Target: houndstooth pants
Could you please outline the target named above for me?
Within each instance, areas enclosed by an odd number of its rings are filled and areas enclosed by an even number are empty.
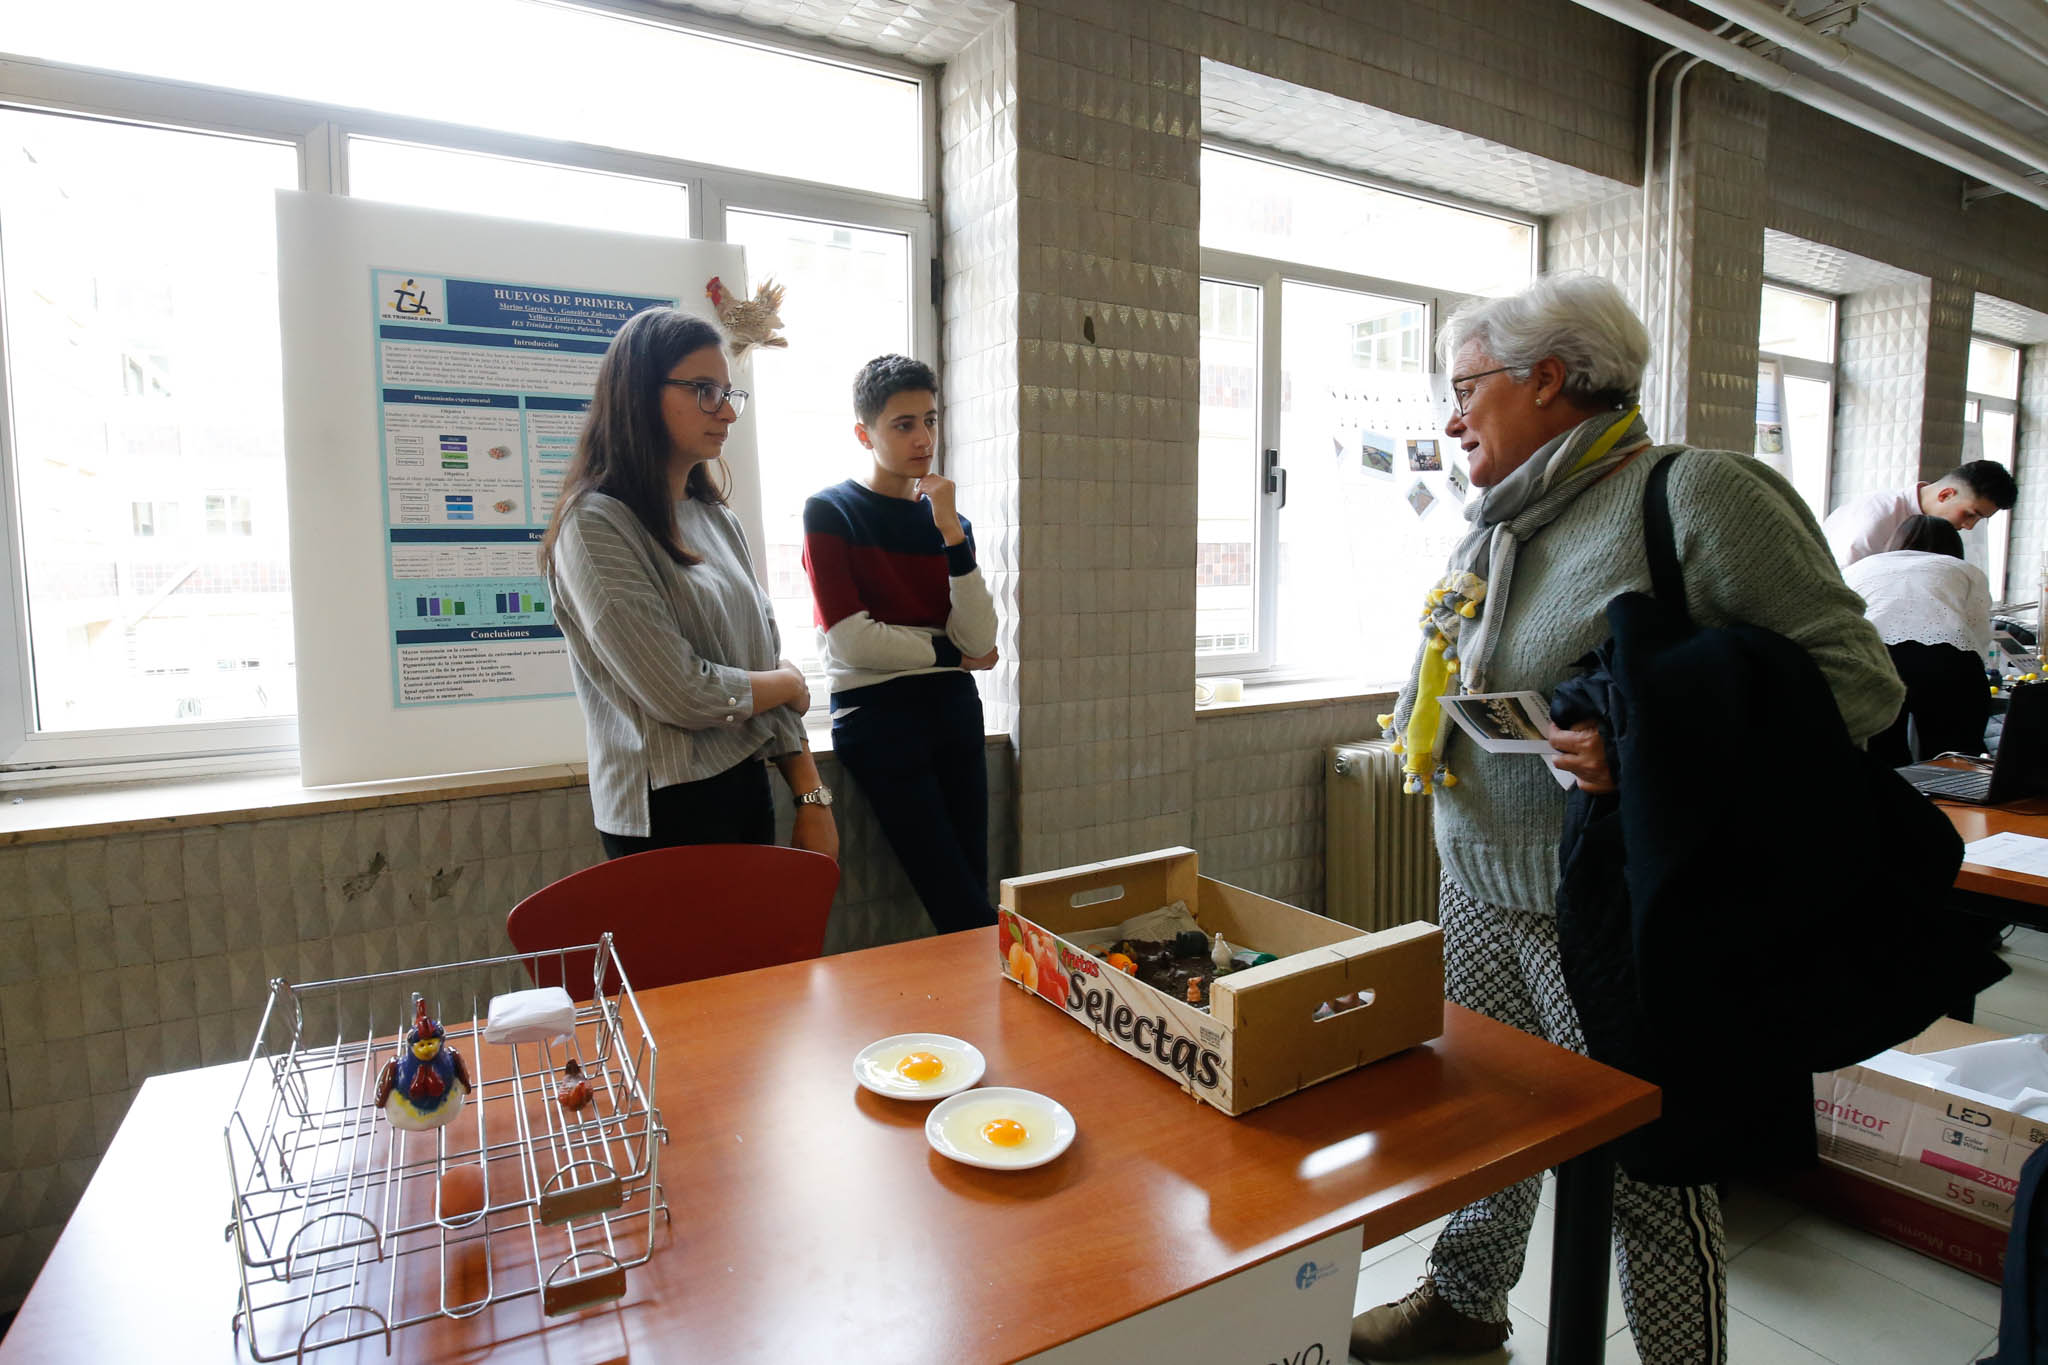
[[[1726,1262],[1720,1206],[1714,1186],[1677,1187],[1643,1184],[1617,1171],[1613,1204],[1613,1232],[1623,1305],[1643,1365],[1723,1365],[1726,1360]],[[1441,884],[1440,921],[1446,947],[1446,999],[1582,1054],[1586,1051],[1579,1021],[1563,981],[1555,916],[1480,903],[1446,877]],[[1533,1177],[1455,1212],[1436,1242],[1429,1267],[1438,1292],[1454,1309],[1487,1322],[1507,1321],[1508,1293],[1520,1277],[1540,1194],[1541,1177]]]

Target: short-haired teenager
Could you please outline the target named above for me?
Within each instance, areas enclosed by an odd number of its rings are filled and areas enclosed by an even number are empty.
[[[1947,521],[1959,532],[1968,531],[2000,510],[2008,510],[2016,503],[2017,487],[2012,474],[1995,461],[1979,460],[1962,465],[1930,483],[1917,484],[1908,489],[1879,491],[1844,503],[1826,518],[1822,528],[1839,566],[1845,567],[1869,555],[1888,552],[1899,526],[1910,516],[1927,515]]]
[[[865,365],[854,380],[855,437],[872,457],[869,470],[810,497],[804,509],[804,553],[830,686],[834,748],[846,772],[867,797],[935,927],[943,933],[995,923],[987,892],[987,787],[982,710],[970,671],[991,668],[997,660],[995,610],[976,562],[971,524],[956,511],[953,481],[932,472],[939,414],[936,376],[927,364],[889,354]]]

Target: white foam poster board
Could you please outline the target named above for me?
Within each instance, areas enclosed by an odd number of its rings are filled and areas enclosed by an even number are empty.
[[[534,558],[579,429],[601,355],[620,324],[644,308],[670,304],[710,317],[707,280],[745,281],[739,247],[479,217],[316,194],[280,191],[278,209],[285,421],[302,779],[307,786],[583,761],[585,740],[562,639]],[[761,520],[751,423],[740,422],[726,445],[733,501],[761,571]],[[746,360],[733,362],[734,384],[747,388]]]

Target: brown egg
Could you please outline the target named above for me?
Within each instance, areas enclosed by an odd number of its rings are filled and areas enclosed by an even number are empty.
[[[485,1184],[481,1167],[472,1163],[453,1167],[440,1179],[438,1186],[438,1214],[441,1221],[452,1222],[465,1219],[483,1210],[485,1206]]]

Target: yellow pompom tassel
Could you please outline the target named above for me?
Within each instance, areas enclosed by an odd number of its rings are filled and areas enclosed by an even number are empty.
[[[1454,659],[1448,659],[1445,666],[1447,674],[1456,675],[1459,670],[1459,662]]]
[[[1452,788],[1458,785],[1458,780],[1454,774],[1446,772],[1441,779],[1442,786],[1447,789]]]
[[[1447,640],[1443,635],[1437,634],[1428,641],[1428,649],[1432,652],[1440,653],[1446,648]]]
[[[1378,716],[1375,723],[1383,730],[1392,724],[1394,718],[1393,713],[1383,713]]]
[[[1458,614],[1467,619],[1472,619],[1476,617],[1477,603],[1468,600],[1457,607]]]
[[[1405,745],[1396,740],[1390,747],[1390,752],[1396,755],[1401,755],[1406,753]]]

